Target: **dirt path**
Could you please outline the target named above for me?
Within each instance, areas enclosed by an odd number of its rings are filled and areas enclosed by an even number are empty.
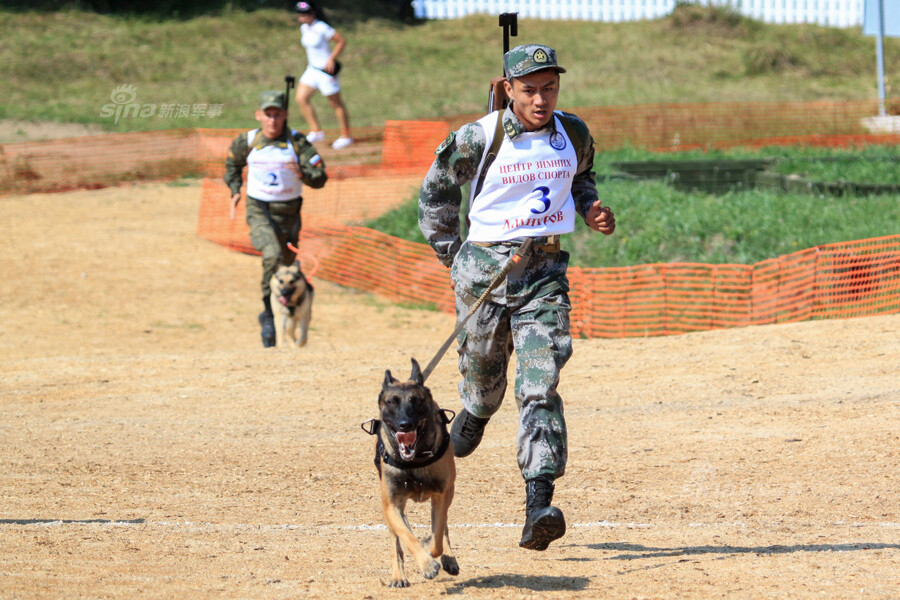
[[[462,573],[426,581],[409,566],[409,590],[388,590],[389,547],[378,504],[372,442],[358,424],[375,415],[375,399],[385,368],[406,376],[411,355],[427,362],[453,326],[446,314],[397,308],[379,299],[319,281],[309,346],[301,352],[263,350],[256,328],[258,259],[228,251],[194,236],[200,188],[195,184],[138,186],[63,194],[1,198],[0,409],[0,598],[414,598],[446,594],[477,598],[897,598],[900,587],[900,376],[900,316],[783,325],[644,339],[578,341],[562,385],[570,434],[570,464],[555,496],[569,523],[568,535],[544,554],[523,551],[516,546],[523,518],[523,485],[515,467],[513,401],[494,419],[478,452],[458,462],[459,477],[450,526]],[[457,409],[455,357],[451,351],[428,382],[442,405]],[[428,521],[424,505],[409,510],[413,523]]]

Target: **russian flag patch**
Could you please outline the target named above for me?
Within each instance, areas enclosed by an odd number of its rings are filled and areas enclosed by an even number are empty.
[[[314,167],[318,165],[321,161],[321,159],[320,155],[316,154],[315,155],[311,157],[309,161],[310,165]]]

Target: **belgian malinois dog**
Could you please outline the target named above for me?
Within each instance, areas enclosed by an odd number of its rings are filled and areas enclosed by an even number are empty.
[[[391,587],[408,587],[409,583],[404,574],[404,557],[401,543],[412,556],[426,579],[433,579],[442,567],[448,574],[457,575],[459,571],[457,560],[453,555],[448,536],[448,510],[453,499],[456,474],[453,449],[447,426],[451,420],[433,399],[429,388],[425,387],[419,364],[413,357],[411,378],[405,382],[395,379],[387,369],[378,401],[380,418],[363,423],[363,429],[373,435],[377,435],[375,465],[379,473],[382,508],[393,542]],[[418,502],[431,501],[431,536],[422,542],[413,533],[404,512],[407,500]]]
[[[281,316],[280,322],[276,320],[276,344],[279,348],[287,345],[287,340],[290,339],[292,344],[301,347],[306,346],[311,318],[312,304],[314,296],[314,289],[303,274],[299,260],[295,260],[291,265],[280,265],[270,281],[271,295],[271,305],[276,314]],[[296,337],[298,325],[300,330],[300,337]]]

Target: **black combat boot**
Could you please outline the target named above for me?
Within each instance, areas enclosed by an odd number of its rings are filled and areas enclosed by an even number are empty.
[[[464,457],[469,455],[477,448],[481,441],[485,427],[490,418],[481,418],[473,415],[464,408],[456,417],[453,422],[451,430],[451,438],[454,448],[454,453],[456,457]]]
[[[271,301],[269,297],[264,297],[263,302],[266,309],[258,315],[258,320],[261,327],[261,336],[263,346],[267,348],[276,346],[276,332],[273,313],[271,307]]]
[[[539,477],[526,481],[526,519],[519,545],[523,548],[541,551],[546,550],[551,542],[563,536],[566,530],[565,520],[561,510],[551,505],[554,488],[553,481],[545,477]]]

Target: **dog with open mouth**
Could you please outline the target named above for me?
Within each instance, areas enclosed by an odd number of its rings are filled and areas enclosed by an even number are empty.
[[[426,579],[433,579],[442,568],[451,575],[459,574],[459,567],[451,549],[448,532],[448,511],[453,499],[456,474],[454,454],[447,425],[452,419],[452,412],[441,409],[424,383],[424,378],[418,362],[413,357],[411,375],[409,381],[399,381],[387,370],[378,398],[379,418],[364,422],[363,429],[372,435],[377,435],[375,463],[379,476],[383,514],[392,535],[392,573],[389,587],[408,587],[409,583],[405,576],[403,546],[410,553]],[[408,499],[417,502],[431,501],[431,537],[421,542],[413,533],[404,512]]]
[[[296,260],[290,265],[280,265],[270,281],[271,295],[271,305],[276,314],[281,316],[280,327],[276,327],[276,347],[286,347],[288,338],[298,348],[306,345],[311,317],[311,312],[314,295],[314,289],[301,270],[300,260]],[[297,334],[298,326],[300,331],[299,338]]]

